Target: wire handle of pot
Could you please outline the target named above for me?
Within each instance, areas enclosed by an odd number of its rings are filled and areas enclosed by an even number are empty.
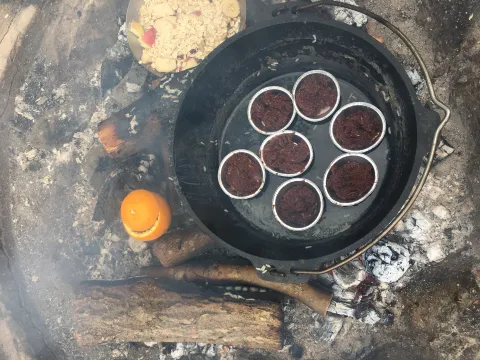
[[[374,19],[389,29],[400,38],[413,54],[419,64],[427,85],[430,96],[433,102],[445,112],[443,119],[436,130],[424,172],[420,180],[405,205],[392,222],[370,243],[357,251],[353,254],[333,265],[321,270],[310,270],[292,269],[292,274],[303,275],[317,275],[325,273],[335,269],[347,263],[361,255],[373,246],[392,230],[401,219],[410,209],[420,193],[425,183],[433,162],[435,153],[442,130],[451,117],[451,111],[449,107],[437,98],[428,70],[424,61],[420,54],[414,45],[403,32],[387,20],[380,16],[370,11],[351,4],[335,1],[319,1],[314,3],[292,7],[291,11],[293,14],[313,8],[321,6],[334,6],[341,7],[356,11]]]

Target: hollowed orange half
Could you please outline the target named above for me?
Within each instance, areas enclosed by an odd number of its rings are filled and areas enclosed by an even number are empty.
[[[129,235],[135,239],[146,241],[156,240],[168,230],[171,220],[171,211],[169,206],[165,199],[158,194],[145,190],[135,190],[126,196],[121,205],[121,216],[125,229]]]

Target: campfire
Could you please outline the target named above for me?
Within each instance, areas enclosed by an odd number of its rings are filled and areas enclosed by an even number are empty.
[[[171,166],[184,167],[195,166],[174,154],[182,144],[175,146],[174,131],[193,132],[182,124],[179,131],[175,111],[164,111],[156,105],[159,98],[178,107],[184,94],[195,80],[191,72],[137,76],[143,71],[135,63],[119,84],[112,84],[106,66],[102,86],[107,95],[117,96],[121,86],[138,99],[98,124],[98,137],[113,162],[96,207],[94,221],[105,221],[108,226],[119,222],[110,209],[119,209],[121,200],[133,190],[144,189],[163,196],[172,210],[170,229],[157,240],[146,243],[130,237],[129,246],[132,251],[151,253],[157,266],[144,266],[130,279],[106,281],[101,274],[94,280],[81,284],[75,303],[75,339],[82,346],[116,342],[139,342],[147,344],[159,341],[178,344],[172,353],[184,354],[189,351],[219,352],[231,346],[300,352],[289,334],[293,311],[292,300],[309,308],[316,328],[323,329],[323,340],[333,341],[341,329],[341,319],[347,317],[371,325],[392,323],[395,317],[388,307],[396,301],[389,285],[399,282],[415,263],[408,244],[384,238],[366,251],[362,250],[370,242],[350,243],[359,247],[315,264],[312,268],[284,268],[285,259],[275,259],[279,252],[272,252],[274,261],[269,262],[267,256],[238,256],[248,252],[226,239],[220,223],[232,212],[233,207],[222,208],[223,214],[219,215],[213,205],[199,210],[197,201],[202,195],[189,193],[189,186],[194,188],[207,182],[211,166],[202,153],[194,175],[186,181],[180,171]],[[352,211],[357,222],[373,203],[376,193],[364,201],[379,185],[376,165],[365,155],[355,156],[363,161],[350,166],[367,165],[358,172],[366,184],[355,183],[355,189],[344,190],[348,177],[342,178],[341,167],[333,167],[331,172],[340,179],[328,179],[328,188],[341,198],[341,190],[359,192],[343,199],[363,204]],[[385,132],[385,122],[382,115],[383,124],[370,124],[372,133],[358,149],[379,147],[374,151],[385,152],[388,144],[379,145]],[[194,155],[200,147],[207,153],[225,144],[228,150],[234,138],[235,134],[219,145],[219,139],[201,135],[188,151]],[[255,128],[259,140],[266,134],[267,123],[261,131],[257,117],[269,112],[266,107],[253,111],[251,123],[244,123]],[[298,255],[301,263],[310,253],[318,252],[317,244],[305,243]],[[282,124],[273,124],[283,131],[290,123],[291,104],[285,112]],[[310,152],[299,172],[307,171],[313,158],[312,145],[308,141]],[[368,97],[342,85],[341,90],[361,98],[363,105]],[[279,63],[270,59],[264,68],[271,72],[278,70]],[[223,347],[201,346],[200,350],[184,343],[217,344]],[[322,210],[316,202],[312,219],[324,212],[322,201]],[[380,158],[379,170],[385,177],[387,164]],[[400,222],[395,231],[400,235],[409,223]],[[257,196],[262,188],[254,184],[253,189],[244,190]],[[298,235],[294,240],[303,241],[319,233],[310,232],[303,238]],[[265,157],[276,157],[274,151],[265,148]],[[208,223],[207,218],[218,215],[220,222]],[[253,135],[242,131],[237,138],[245,139]],[[441,160],[450,147],[444,141]],[[287,237],[290,229],[287,225],[279,237]],[[355,114],[357,123],[363,121],[361,114]],[[340,266],[348,256],[355,259]],[[331,139],[328,130],[324,132],[325,139]],[[225,194],[231,197],[234,192],[231,188]],[[342,204],[334,199],[329,206]],[[266,219],[258,218],[255,226]],[[341,95],[334,92],[333,101]],[[327,85],[310,84],[314,88]],[[282,103],[290,101],[287,95]],[[259,263],[251,258],[261,258]],[[126,42],[121,35],[119,42]],[[334,230],[341,234],[341,227]],[[265,76],[259,71],[257,77]]]

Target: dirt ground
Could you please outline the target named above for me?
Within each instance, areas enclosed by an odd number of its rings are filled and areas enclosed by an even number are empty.
[[[135,343],[115,344],[79,349],[72,338],[72,301],[76,284],[90,278],[118,279],[131,276],[136,268],[151,264],[150,251],[133,252],[128,246],[128,238],[117,221],[108,224],[91,221],[105,175],[95,172],[105,159],[105,154],[95,135],[96,124],[140,95],[118,96],[113,92],[107,101],[101,88],[101,65],[105,58],[118,56],[128,62],[128,55],[123,48],[115,47],[127,4],[127,0],[26,0],[2,2],[0,15],[13,14],[29,6],[35,6],[35,15],[21,45],[9,59],[0,86],[0,174],[1,245],[0,254],[0,359],[165,359],[161,343],[147,345]],[[294,350],[271,353],[238,349],[227,355],[232,359],[363,359],[367,360],[404,359],[480,359],[480,279],[474,277],[471,270],[479,266],[480,250],[478,222],[480,218],[480,159],[477,139],[480,129],[480,5],[477,0],[364,0],[357,3],[384,16],[400,28],[417,46],[430,69],[438,96],[453,108],[453,116],[443,133],[456,152],[434,168],[431,180],[445,191],[456,216],[448,220],[449,228],[437,227],[443,236],[444,256],[432,259],[419,238],[406,239],[417,243],[421,255],[407,281],[391,289],[396,299],[387,306],[394,315],[393,324],[372,326],[350,318],[340,318],[341,329],[333,342],[322,340],[310,310],[299,304],[289,304],[293,309],[292,329],[295,345]],[[382,41],[407,69],[415,69],[415,64],[407,49],[389,32],[369,21],[367,31]],[[428,98],[425,87],[417,86],[419,97],[426,103]],[[182,359],[206,359],[207,355],[191,355]],[[424,211],[428,212],[431,202],[420,200]]]

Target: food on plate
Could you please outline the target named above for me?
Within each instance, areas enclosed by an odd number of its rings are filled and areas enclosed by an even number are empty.
[[[132,21],[130,25],[130,32],[132,32],[135,36],[139,37],[139,38],[143,36],[144,32],[144,30],[143,28],[138,22]]]
[[[182,67],[181,67],[180,71],[187,70],[194,67],[198,65],[198,61],[195,58],[191,57],[184,60],[186,61],[182,63]]]
[[[153,26],[143,33],[143,34],[139,39],[139,41],[142,47],[147,49],[152,47],[155,43],[156,37],[156,30]]]
[[[157,1],[152,7],[151,12],[152,10],[152,15],[156,17],[157,18],[162,18],[167,16],[171,16],[175,15],[175,11],[173,7],[167,2],[169,1],[164,1],[160,3]]]
[[[175,70],[177,65],[176,61],[174,59],[166,58],[155,58],[152,65],[155,69],[160,72],[171,72]]]
[[[223,0],[221,6],[223,14],[227,16],[227,17],[234,18],[240,15],[240,8],[239,4],[237,0]]]
[[[149,65],[158,72],[174,72],[186,70],[198,65],[200,61],[225,40],[240,31],[240,5],[238,0],[146,0],[140,9],[140,26],[145,33],[133,21],[130,25],[130,31],[138,37],[143,50],[140,62]]]

